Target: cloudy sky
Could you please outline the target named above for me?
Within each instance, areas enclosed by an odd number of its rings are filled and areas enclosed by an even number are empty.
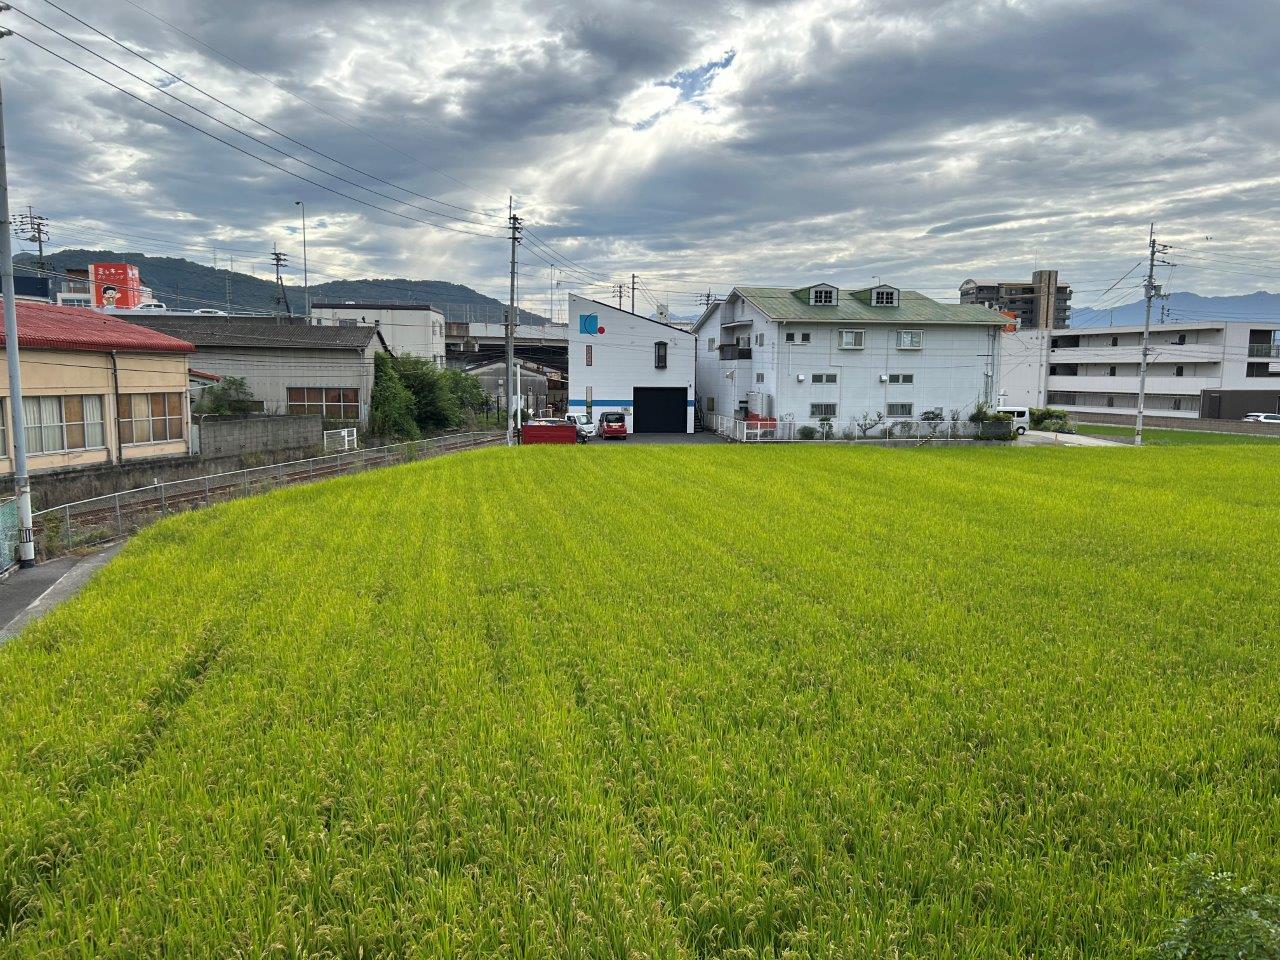
[[[56,245],[123,248],[264,269],[273,241],[301,262],[296,200],[306,201],[314,277],[402,276],[451,280],[504,296],[507,249],[501,237],[509,192],[535,235],[521,255],[525,301],[546,303],[553,250],[574,266],[560,275],[566,286],[603,296],[601,284],[639,273],[643,290],[691,314],[694,292],[738,283],[891,282],[947,297],[967,277],[1021,278],[1037,264],[1056,267],[1076,287],[1075,306],[1136,300],[1131,279],[1104,297],[1104,290],[1144,256],[1148,221],[1176,248],[1171,287],[1209,294],[1280,288],[1280,101],[1275,80],[1280,31],[1276,0],[849,0],[721,3],[710,0],[527,0],[272,0],[56,0],[23,0],[2,20],[21,34],[2,43],[12,200],[50,217]],[[158,106],[284,169],[275,169],[160,113]],[[136,100],[32,45],[25,37],[135,94]],[[70,18],[69,12],[148,57],[154,67]]]

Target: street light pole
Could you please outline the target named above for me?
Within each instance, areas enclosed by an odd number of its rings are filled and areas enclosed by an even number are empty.
[[[307,323],[311,323],[311,299],[309,287],[307,244],[305,202],[296,200],[294,204],[301,208],[302,222],[302,237],[304,268],[304,298]]]
[[[12,230],[7,179],[7,163],[4,140],[3,117],[3,96],[0,92],[0,216],[4,217],[0,225],[0,285],[2,289],[6,353],[14,453],[14,481],[17,499],[19,532],[18,557],[20,567],[27,568],[34,566],[34,542],[22,391],[11,236]],[[0,29],[0,36],[8,35],[8,31]]]

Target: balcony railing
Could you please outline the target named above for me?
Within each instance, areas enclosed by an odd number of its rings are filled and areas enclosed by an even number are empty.
[[[720,360],[747,360],[752,359],[752,348],[748,346],[740,346],[732,344],[724,344],[719,346]]]
[[[1252,358],[1280,358],[1280,344],[1250,344],[1248,355]]]

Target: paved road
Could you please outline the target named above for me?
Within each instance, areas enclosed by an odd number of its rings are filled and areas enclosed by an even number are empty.
[[[122,547],[124,543],[117,543],[89,556],[58,558],[26,570],[13,570],[0,586],[0,644],[13,637],[25,627],[77,593]]]

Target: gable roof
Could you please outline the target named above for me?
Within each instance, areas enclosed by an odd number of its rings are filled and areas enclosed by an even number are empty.
[[[980,305],[972,304],[943,304],[914,291],[899,289],[898,306],[872,306],[856,298],[853,294],[876,288],[854,291],[842,297],[837,305],[810,305],[808,299],[787,288],[767,287],[735,287],[734,292],[750,302],[775,321],[797,321],[914,324],[978,324],[1002,326],[1008,319]]]
[[[195,348],[191,342],[87,308],[56,305],[41,301],[17,300],[16,305],[19,348],[105,352],[116,351],[184,354],[193,353]],[[6,342],[0,327],[0,346]]]
[[[570,296],[583,301],[607,308],[610,310],[650,322],[678,332],[694,335],[693,331],[625,310],[613,306],[613,305],[576,294],[570,294]]]
[[[229,320],[217,317],[204,319],[192,318],[157,317],[138,321],[151,329],[182,338],[198,347],[215,348],[221,347],[355,351],[364,352],[375,337],[387,349],[380,332],[372,325],[343,327]]]

